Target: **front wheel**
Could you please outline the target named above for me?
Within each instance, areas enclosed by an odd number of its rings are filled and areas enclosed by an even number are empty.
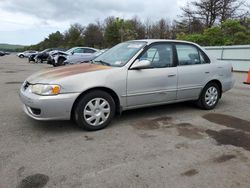
[[[107,92],[99,90],[95,90],[88,93],[81,98],[78,102],[75,109],[74,114],[75,120],[78,125],[79,126],[87,130],[92,131],[99,130],[105,128],[112,120],[115,114],[115,103],[113,99]]]
[[[198,101],[198,106],[206,110],[210,110],[215,108],[220,98],[221,91],[216,83],[208,83],[204,88]]]

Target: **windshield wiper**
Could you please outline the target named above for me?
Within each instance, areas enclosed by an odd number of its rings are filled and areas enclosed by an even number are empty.
[[[102,65],[111,66],[111,64],[101,60],[95,61],[96,60],[92,60],[91,63],[95,63],[96,62],[102,64]]]

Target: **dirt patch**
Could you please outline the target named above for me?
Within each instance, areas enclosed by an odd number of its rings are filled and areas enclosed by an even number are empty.
[[[8,84],[6,85],[11,84],[22,84],[24,82],[17,81],[13,81],[11,82],[5,82],[5,84]]]
[[[183,149],[181,148],[188,149],[189,148],[188,144],[184,143],[179,143],[175,145],[175,148],[178,149]]]
[[[14,71],[10,70],[8,71],[4,71],[4,73],[17,73],[19,71]]]
[[[21,181],[18,185],[17,188],[41,188],[45,186],[49,180],[49,177],[47,175],[39,174],[33,174],[35,175],[28,176]]]
[[[90,137],[86,135],[84,136],[86,141],[91,141],[95,139],[92,137]]]
[[[193,126],[192,124],[188,123],[180,123],[175,125],[179,134],[179,136],[181,136],[192,139],[202,139],[204,137],[202,133],[203,131],[204,133],[204,131],[200,129]]]
[[[171,117],[164,116],[162,117],[151,119],[143,119],[139,120],[134,123],[133,124],[136,129],[145,130],[150,130],[159,129],[160,127],[171,123],[172,119]]]
[[[211,130],[206,130],[206,133],[214,139],[216,140],[219,145],[232,145],[237,147],[241,147],[245,149],[246,150],[250,151],[250,135],[241,131],[230,129],[226,129],[224,130],[217,131]]]
[[[238,129],[244,131],[250,132],[250,121],[248,121],[235,117],[227,115],[215,113],[208,113],[210,114],[206,114],[202,117],[209,121],[214,123],[218,124],[231,128]]]
[[[191,169],[189,170],[180,174],[183,176],[187,176],[190,177],[195,175],[199,173],[198,170],[195,169]]]
[[[218,163],[222,163],[230,160],[236,158],[236,156],[231,154],[232,155],[228,154],[230,155],[226,155],[224,154],[218,157],[213,159],[213,162]]]
[[[153,138],[157,136],[155,135],[144,134],[146,133],[142,134],[139,134],[140,137],[145,139],[149,138]]]

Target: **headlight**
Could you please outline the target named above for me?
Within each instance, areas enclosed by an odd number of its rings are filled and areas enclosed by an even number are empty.
[[[32,85],[31,88],[31,92],[39,95],[56,95],[60,93],[61,87],[59,85],[55,85],[39,84],[34,84],[36,85]]]

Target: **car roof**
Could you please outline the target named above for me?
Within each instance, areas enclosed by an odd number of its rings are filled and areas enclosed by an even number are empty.
[[[197,44],[192,42],[180,40],[163,39],[141,39],[137,40],[133,40],[131,41],[146,42],[148,44],[154,43],[157,42],[170,42],[181,43],[192,44],[198,46],[200,45]]]

